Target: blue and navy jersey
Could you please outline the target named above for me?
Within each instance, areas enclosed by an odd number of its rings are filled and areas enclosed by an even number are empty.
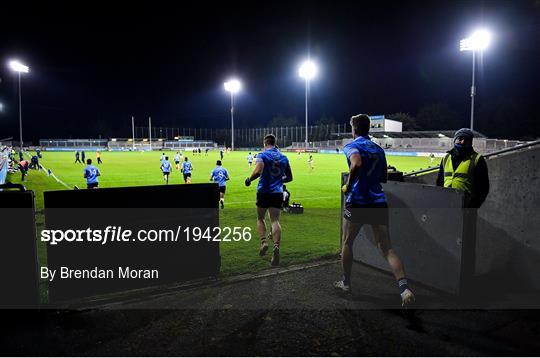
[[[96,167],[92,165],[87,165],[84,170],[84,177],[86,178],[87,184],[91,184],[99,182],[97,178],[100,174],[99,169]]]
[[[182,164],[182,169],[184,174],[190,174],[192,169],[192,163],[188,161],[184,161]]]
[[[358,175],[355,181],[350,184],[350,193],[347,195],[346,202],[353,204],[363,204],[382,203],[387,201],[381,184],[387,165],[384,150],[379,146],[366,137],[360,137],[345,146],[343,151],[347,158],[347,162],[350,168],[350,157],[354,154],[360,154],[362,163]]]
[[[214,182],[218,183],[219,186],[222,187],[226,186],[226,181],[228,177],[228,173],[226,169],[221,166],[218,166],[212,171],[211,176]]]
[[[171,164],[168,160],[164,160],[161,165],[161,168],[164,173],[167,173],[171,171]]]
[[[286,168],[290,165],[287,157],[274,147],[264,151],[257,155],[256,163],[264,163],[264,168],[259,180],[257,191],[259,193],[283,193],[283,178],[285,174]]]

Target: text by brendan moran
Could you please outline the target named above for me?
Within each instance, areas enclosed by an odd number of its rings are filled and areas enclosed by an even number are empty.
[[[63,266],[58,269],[50,269],[47,267],[40,267],[40,277],[49,281],[52,281],[56,279],[159,279],[159,271],[156,269],[136,269],[128,266],[124,267],[119,267],[115,269],[101,269],[97,267],[90,269],[73,269],[69,267]]]

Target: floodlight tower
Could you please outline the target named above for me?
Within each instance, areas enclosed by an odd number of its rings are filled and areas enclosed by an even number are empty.
[[[226,91],[230,92],[231,100],[231,107],[230,111],[231,115],[231,148],[234,152],[234,95],[240,91],[242,86],[240,81],[236,79],[231,79],[224,83],[224,87]]]
[[[470,129],[473,130],[474,128],[474,98],[476,90],[475,89],[475,72],[476,52],[478,51],[482,52],[484,50],[488,47],[491,40],[491,35],[488,31],[484,30],[476,30],[471,36],[460,41],[460,51],[472,51],[472,74],[471,97],[471,110]]]
[[[29,73],[29,67],[16,60],[12,60],[9,62],[9,66],[13,71],[17,72],[18,78],[18,94],[19,108],[19,112],[20,146],[21,153],[23,149],[22,126],[22,112],[21,89],[21,73]]]
[[[310,86],[310,80],[314,78],[317,74],[318,70],[316,64],[310,60],[305,60],[299,68],[299,76],[305,79],[305,144],[307,149],[308,143],[308,102]]]

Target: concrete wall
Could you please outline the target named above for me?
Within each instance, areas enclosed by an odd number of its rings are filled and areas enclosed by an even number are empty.
[[[392,245],[405,266],[407,277],[413,280],[450,293],[459,294],[462,288],[462,275],[464,264],[463,259],[466,239],[463,209],[463,193],[453,189],[445,189],[438,187],[391,181],[383,185],[390,209],[389,216],[389,228]],[[364,226],[354,243],[353,250],[355,260],[365,263],[383,270],[389,271],[389,266],[374,244],[373,232],[370,226]]]
[[[489,159],[488,164],[490,176],[490,192],[484,204],[478,212],[478,226],[476,273],[486,283],[490,285],[510,285],[524,288],[529,287],[540,290],[540,146],[538,147]]]
[[[540,146],[538,146],[516,152],[508,153],[496,157],[492,157],[487,160],[490,179],[490,192],[484,204],[478,211],[476,257],[475,271],[477,283],[488,289],[511,287],[515,289],[532,290],[540,290],[540,220]],[[437,173],[432,173],[423,176],[406,178],[406,181],[434,185]]]

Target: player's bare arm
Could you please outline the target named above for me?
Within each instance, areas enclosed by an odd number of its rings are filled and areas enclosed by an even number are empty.
[[[350,183],[353,183],[356,179],[360,171],[361,165],[362,167],[362,162],[361,157],[359,153],[354,153],[349,157],[350,163],[349,174],[348,179],[344,187],[344,192],[348,192],[350,189]]]
[[[257,163],[255,168],[250,177],[247,178],[245,182],[246,186],[249,186],[252,181],[255,180],[260,177],[261,173],[262,173],[264,168],[264,163],[262,162],[258,162],[260,163]]]

